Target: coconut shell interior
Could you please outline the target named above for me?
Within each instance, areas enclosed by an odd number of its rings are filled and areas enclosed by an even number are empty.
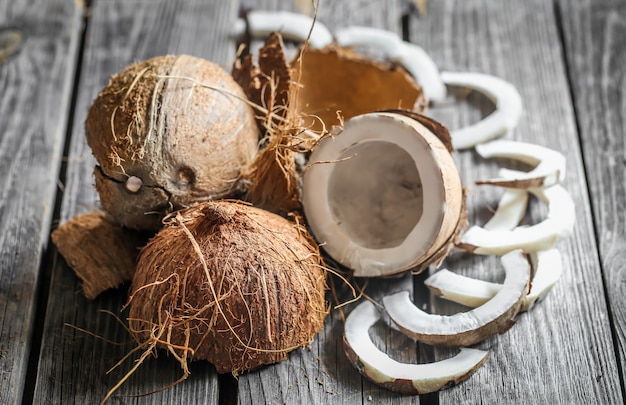
[[[323,50],[306,49],[300,58],[292,63],[294,71],[292,75],[298,85],[295,90],[295,97],[292,107],[300,116],[310,116],[304,123],[318,129],[322,126],[319,121],[323,122],[328,130],[333,125],[340,124],[338,113],[345,119],[365,113],[391,109],[404,109],[419,112],[425,111],[427,105],[421,88],[413,78],[403,69],[391,64],[379,62],[350,50],[337,48],[328,48]]]

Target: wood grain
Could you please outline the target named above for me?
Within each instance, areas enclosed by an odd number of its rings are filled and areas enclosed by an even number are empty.
[[[75,114],[75,124],[71,132],[71,144],[61,215],[61,222],[99,206],[92,175],[94,160],[84,138],[83,125],[89,105],[111,75],[133,62],[168,53],[185,53],[206,58],[229,67],[234,55],[235,47],[230,38],[230,31],[237,12],[237,2],[119,0],[96,2],[90,14]],[[135,346],[123,325],[116,317],[124,319],[127,313],[120,311],[127,298],[127,286],[106,293],[89,302],[80,291],[80,282],[59,256],[53,271],[35,397],[38,403],[74,403],[87,404],[98,403],[134,364],[131,359],[107,375],[107,371]],[[116,401],[137,404],[155,403],[162,404],[197,403],[199,397],[206,404],[219,402],[218,379],[213,367],[206,363],[192,364],[189,379],[173,388],[146,396],[142,395],[167,387],[183,374],[178,363],[164,353],[160,353],[159,359],[150,358],[117,393],[125,397]]]
[[[448,1],[430,2],[427,17],[411,20],[411,38],[426,49],[442,69],[453,71],[472,71],[494,74],[511,82],[520,90],[524,103],[524,114],[518,127],[508,138],[539,144],[566,153],[568,174],[564,184],[576,203],[577,222],[574,235],[558,244],[564,260],[564,275],[552,292],[530,312],[519,316],[516,325],[506,333],[483,342],[478,347],[489,350],[490,358],[477,374],[458,387],[440,393],[440,403],[621,403],[622,399],[609,322],[609,315],[604,297],[601,270],[597,256],[583,165],[578,144],[578,137],[558,29],[558,18],[549,2],[537,1],[522,2],[510,1],[493,2],[476,0],[461,2]],[[452,269],[479,278],[499,280],[502,276],[495,258],[455,255],[445,263]],[[484,186],[470,188],[470,223],[483,224],[489,216],[488,206],[495,206],[500,190]],[[458,159],[465,184],[470,186],[475,180],[493,176],[497,167],[491,162],[484,162],[472,151],[458,153]],[[432,113],[453,128],[471,122],[490,111],[479,111],[486,101],[469,99],[468,103],[477,105],[473,113],[464,105],[456,111],[454,105]],[[526,221],[537,222],[545,215],[545,208],[535,202]],[[445,314],[465,309],[433,299],[435,309]],[[439,350],[441,356],[449,355],[447,351]]]
[[[626,362],[626,148],[625,134],[626,130],[625,89],[626,76],[623,67],[626,62],[624,43],[626,39],[626,4],[614,1],[579,1],[572,5],[567,2],[559,2],[562,19],[564,45],[569,75],[572,79],[572,90],[592,207],[604,279],[610,307],[616,346],[622,371],[622,393],[625,383],[623,372]]]
[[[60,1],[24,1],[0,2],[0,34],[3,38],[2,47],[13,48],[16,52],[7,52],[0,62],[0,168],[2,174],[0,182],[0,388],[0,404],[20,403],[24,393],[27,368],[34,328],[41,320],[34,318],[40,281],[40,265],[46,251],[57,185],[57,179],[68,121],[68,115],[81,19],[81,11],[72,2]]]

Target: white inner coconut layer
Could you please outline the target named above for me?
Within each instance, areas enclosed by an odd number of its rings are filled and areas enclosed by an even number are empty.
[[[498,174],[502,177],[476,182],[480,184],[495,184],[508,187],[525,187],[532,181],[534,186],[542,186],[547,187],[558,183],[565,178],[566,168],[566,160],[563,154],[554,150],[539,145],[523,142],[504,140],[498,140],[487,143],[476,145],[476,151],[484,158],[490,158],[497,157],[514,159],[530,165],[536,165],[533,169],[527,172],[502,168]]]
[[[474,308],[483,305],[500,291],[502,284],[485,281],[457,274],[446,269],[442,269],[431,276],[425,281],[425,285],[441,298]],[[524,299],[522,311],[529,311],[535,303],[547,295],[559,279],[562,273],[562,262],[560,252],[555,248],[547,250],[535,252],[531,254],[534,270],[530,291]]]
[[[528,193],[526,190],[514,189],[506,189],[500,200],[497,208],[490,220],[484,224],[483,228],[487,230],[509,230],[514,228],[519,225],[525,214],[527,209],[528,199]]]
[[[459,247],[477,254],[490,254],[501,255],[516,249],[522,249],[526,252],[531,252],[550,249],[562,238],[568,236],[573,230],[575,223],[575,205],[569,193],[559,184],[545,188],[532,188],[528,190],[548,205],[548,215],[542,222],[529,226],[519,226],[511,230],[490,230],[477,226],[472,226],[462,237]]]
[[[413,364],[401,363],[392,359],[376,347],[369,336],[369,329],[381,318],[374,305],[368,301],[364,301],[348,315],[345,326],[345,343],[356,354],[364,369],[365,375],[376,383],[388,384],[393,388],[393,383],[402,380],[411,381],[416,392],[423,393],[433,392],[446,387],[450,381],[458,381],[465,378],[480,365],[485,361],[488,352],[475,349],[461,348],[460,353],[453,357],[433,363],[423,364]]]
[[[313,152],[309,160],[309,167],[303,178],[302,199],[307,220],[317,240],[334,259],[352,269],[358,269],[369,276],[389,274],[391,269],[408,268],[430,248],[441,226],[445,210],[443,183],[440,167],[427,142],[402,120],[383,113],[371,113],[348,120],[342,133],[336,137],[324,139]],[[416,122],[415,126],[428,130]],[[422,190],[429,190],[425,196]]]
[[[493,297],[482,305],[467,312],[461,312],[450,316],[427,313],[417,307],[411,302],[408,291],[403,291],[383,298],[384,306],[392,320],[406,333],[410,336],[427,341],[432,344],[446,344],[452,342],[456,335],[465,334],[470,340],[465,344],[473,344],[489,336],[488,332],[494,333],[503,332],[499,330],[486,330],[492,323],[501,318],[515,315],[508,312],[521,301],[522,297],[526,295],[530,276],[530,270],[528,261],[520,251],[515,251],[505,255],[501,258],[505,273],[505,280],[501,287]]]
[[[510,83],[500,78],[486,74],[474,73],[445,72],[441,73],[441,80],[448,86],[462,87],[476,91],[484,95],[494,102],[496,110],[475,124],[451,131],[452,142],[455,149],[466,149],[482,142],[486,142],[511,130],[516,127],[522,112],[522,99],[516,88]]]

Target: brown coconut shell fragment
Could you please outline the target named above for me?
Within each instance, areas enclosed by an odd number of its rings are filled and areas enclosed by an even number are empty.
[[[83,294],[89,299],[93,299],[105,290],[116,288],[125,282],[132,280],[135,271],[136,261],[139,251],[148,241],[148,234],[131,230],[122,227],[103,211],[98,210],[89,213],[77,216],[59,226],[51,235],[52,240],[71,268],[82,281]]]
[[[325,300],[325,275],[316,246],[304,229],[279,216],[257,208],[230,201],[204,202],[179,213],[151,241],[142,251],[132,286],[129,321],[134,338],[141,344],[158,341],[157,346],[174,352],[181,359],[206,360],[215,365],[218,372],[236,374],[285,359],[290,351],[309,343],[322,327],[328,309]]]
[[[112,78],[94,101],[89,111],[85,125],[87,140],[99,165],[96,169],[96,187],[99,192],[102,206],[120,223],[130,228],[154,230],[160,228],[162,219],[172,211],[204,200],[234,196],[242,191],[241,173],[252,161],[258,150],[258,132],[254,119],[254,114],[241,89],[228,73],[218,65],[200,58],[184,55],[177,56],[167,55],[132,64]]]

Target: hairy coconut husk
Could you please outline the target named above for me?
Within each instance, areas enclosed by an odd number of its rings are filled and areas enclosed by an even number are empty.
[[[105,290],[118,287],[125,282],[132,280],[135,271],[136,261],[139,251],[148,241],[148,234],[124,228],[114,221],[112,217],[103,211],[97,210],[89,213],[77,216],[62,224],[51,233],[52,240],[70,267],[82,281],[83,293],[89,299],[93,299]]]
[[[187,360],[206,360],[215,365],[218,372],[236,374],[285,359],[291,350],[309,343],[322,327],[328,309],[324,297],[326,286],[325,273],[315,244],[304,229],[281,217],[263,210],[231,201],[215,201],[201,203],[177,214],[150,242],[141,252],[132,286],[129,321],[133,336],[142,345],[152,342],[158,347],[166,348],[185,364]]]
[[[284,216],[291,215],[301,215],[302,208],[299,197],[299,178],[297,174],[296,153],[308,153],[321,137],[335,125],[340,125],[343,117],[348,118],[361,113],[403,107],[420,113],[427,107],[421,88],[408,73],[389,64],[378,62],[348,50],[331,48],[323,50],[305,49],[291,64],[286,60],[283,42],[279,33],[273,33],[267,39],[258,56],[258,65],[254,64],[250,55],[237,59],[233,67],[233,76],[252,102],[262,107],[258,120],[266,135],[265,147],[255,160],[246,176],[250,185],[245,198],[255,205]]]
[[[85,125],[87,140],[99,165],[96,169],[96,186],[104,209],[112,214],[119,223],[132,228],[156,230],[160,227],[162,218],[172,211],[199,201],[236,195],[242,188],[241,173],[252,161],[258,150],[258,132],[255,125],[254,114],[242,90],[227,72],[214,63],[193,56],[181,55],[157,57],[131,65],[118,74],[114,75],[92,104]]]

